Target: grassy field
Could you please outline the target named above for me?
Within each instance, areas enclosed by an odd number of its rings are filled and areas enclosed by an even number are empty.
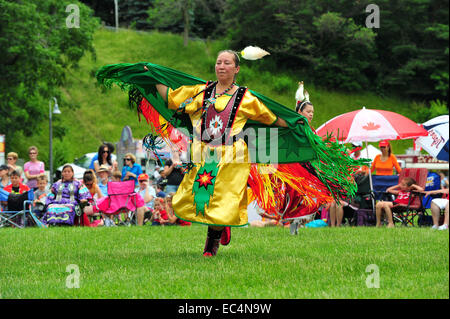
[[[449,235],[447,231],[433,231],[428,228],[411,228],[381,229],[356,227],[301,229],[297,236],[291,236],[287,228],[241,228],[232,230],[232,241],[230,245],[220,247],[218,255],[214,258],[203,258],[202,251],[207,227],[195,225],[190,227],[130,227],[100,228],[0,229],[0,298],[150,298],[154,299],[231,298],[305,299],[352,298],[374,299],[383,298],[449,298]],[[371,265],[376,265],[379,276],[379,288],[368,288],[366,282],[375,283],[368,277],[376,275]],[[79,271],[79,288],[67,288],[75,282],[69,277],[75,274],[71,265],[75,265]]]
[[[184,47],[182,36],[164,33],[152,32],[145,33],[128,30],[122,30],[118,33],[99,28],[94,37],[95,58],[89,54],[83,57],[78,68],[66,69],[67,81],[62,89],[62,95],[58,102],[62,113],[53,117],[54,124],[64,127],[65,131],[62,139],[55,138],[53,144],[55,167],[64,164],[63,158],[71,162],[74,158],[97,150],[102,141],[118,142],[124,125],[129,125],[135,138],[141,139],[148,133],[149,128],[145,120],[139,121],[135,110],[130,110],[127,105],[127,94],[116,87],[105,92],[99,88],[94,77],[95,72],[102,66],[115,63],[133,63],[147,61],[170,67],[204,79],[215,79],[214,64],[217,51],[228,47],[224,41],[191,41],[188,47]],[[259,61],[242,61],[241,68],[237,81],[240,85],[244,85],[285,105],[293,108],[295,104],[295,93],[298,81],[305,80],[307,89],[315,106],[315,113],[312,125],[317,128],[326,121],[337,115],[364,107],[394,111],[412,118],[418,110],[424,107],[423,103],[419,103],[396,97],[384,97],[371,92],[345,92],[321,88],[309,82],[304,70],[300,68],[289,72],[276,72],[260,71]],[[25,156],[28,145],[37,145],[40,151],[40,159],[48,164],[48,121],[43,121],[41,127],[33,137],[20,139],[16,150],[21,158]],[[393,141],[394,154],[402,154],[405,149],[412,146],[412,140]]]

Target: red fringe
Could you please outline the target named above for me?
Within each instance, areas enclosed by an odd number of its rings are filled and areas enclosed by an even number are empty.
[[[152,129],[152,133],[159,135],[170,147],[176,150],[183,151],[187,151],[188,142],[188,138],[173,127],[173,125],[168,122],[160,116],[156,109],[144,97],[139,105],[140,111]]]
[[[317,211],[322,205],[332,201],[333,199],[326,186],[315,176],[298,163],[290,164],[278,164],[277,166],[256,164],[251,165],[248,183],[252,191],[248,201],[256,200],[258,205],[265,211],[264,217],[286,220],[286,219],[299,217],[309,215]]]

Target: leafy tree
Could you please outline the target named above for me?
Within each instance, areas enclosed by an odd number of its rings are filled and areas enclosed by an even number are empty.
[[[288,0],[227,0],[222,18],[222,25],[234,49],[240,49],[247,45],[258,45],[272,52],[271,58],[257,63],[268,68],[293,70],[313,79],[318,84],[334,88],[354,89],[370,89],[379,93],[395,92],[408,97],[427,100],[448,98],[448,56],[449,2],[438,0],[380,0],[376,2],[380,10],[380,28],[366,28],[366,20],[369,14],[365,8],[374,1],[368,0],[306,0],[302,1]]]
[[[287,0],[273,1],[229,0],[224,15],[224,20],[233,48],[238,49],[251,44],[258,45],[268,50],[273,54],[270,60],[276,61],[275,67],[294,70],[301,74],[303,80],[307,77],[314,78],[316,82],[328,87],[348,89],[360,89],[369,87],[371,69],[370,62],[375,58],[374,33],[365,27],[356,25],[352,18],[345,18],[339,13],[327,11],[336,7],[335,3],[331,1],[297,1]],[[351,1],[340,1],[351,9]]]
[[[138,30],[148,29],[152,29],[153,26],[149,23],[148,18],[148,10],[152,5],[153,1],[143,0],[120,0],[119,3],[119,18],[120,24],[124,24],[132,27]]]
[[[377,2],[380,8],[380,28],[376,30],[377,34],[376,43],[379,55],[378,74],[377,82],[381,84],[385,89],[398,91],[415,98],[424,98],[429,100],[437,98],[448,99],[448,54],[449,2],[436,0],[409,0],[405,1],[393,0],[382,0]]]
[[[76,11],[66,12],[66,4],[56,0],[25,0],[18,2],[0,0],[0,57],[0,71],[2,75],[0,82],[0,113],[2,120],[0,124],[0,132],[7,134],[7,140],[13,142],[6,144],[8,148],[13,146],[24,151],[27,146],[14,138],[18,136],[31,136],[37,128],[39,122],[48,119],[48,103],[50,97],[55,96],[61,101],[59,89],[64,83],[66,68],[75,67],[86,51],[95,53],[92,44],[93,33],[99,23],[92,16],[92,10],[80,2],[71,1],[79,7],[79,28],[69,28],[67,22],[71,14]],[[63,134],[63,130],[56,128],[54,132]]]
[[[190,24],[193,19],[193,10],[192,8],[194,4],[193,0],[155,0],[154,7],[148,10],[149,21],[154,27],[158,29],[170,31],[175,33],[179,33],[183,32],[184,36],[184,45],[187,46],[189,37],[189,32]]]
[[[321,85],[336,88],[340,88],[350,90],[358,90],[370,87],[370,80],[365,72],[370,69],[370,64],[375,58],[374,34],[371,30],[364,27],[357,26],[351,18],[345,19],[338,13],[329,12],[322,15],[313,22],[315,29],[312,48],[314,77]]]
[[[214,34],[217,34],[218,27],[222,10],[223,0],[212,1],[200,0],[155,0],[153,7],[148,10],[149,22],[154,28],[175,33],[183,33],[184,41],[184,45],[188,46],[189,38],[193,35],[202,38],[207,38]]]

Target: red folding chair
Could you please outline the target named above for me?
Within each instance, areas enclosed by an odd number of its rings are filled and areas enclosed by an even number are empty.
[[[392,210],[394,222],[399,222],[405,226],[414,226],[415,221],[415,217],[421,214],[425,214],[425,209],[423,205],[423,199],[424,193],[412,191],[407,205],[403,205],[399,204],[393,206]],[[399,182],[401,182],[403,178],[407,177],[411,177],[415,180],[417,185],[425,189],[428,174],[428,170],[425,168],[404,168],[399,175]]]

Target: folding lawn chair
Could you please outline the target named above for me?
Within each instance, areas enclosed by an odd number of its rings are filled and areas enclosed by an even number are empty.
[[[370,182],[370,176],[362,174],[355,175],[355,180],[358,186],[357,191],[349,206],[344,208],[344,217],[347,210],[354,210],[354,214],[351,225],[364,226],[375,226],[376,222],[374,207],[373,203],[375,202],[375,192],[371,189]]]
[[[19,228],[23,228],[27,227],[28,222],[34,222],[38,227],[43,227],[43,224],[39,220],[34,214],[32,210],[33,204],[34,194],[32,190],[22,193],[24,194],[14,194],[6,192],[2,190],[0,196],[0,200],[7,203],[7,209],[3,211],[0,211],[0,227],[7,227],[9,226]]]
[[[425,209],[423,205],[423,200],[424,194],[419,192],[412,191],[407,205],[403,205],[399,204],[393,206],[392,210],[393,218],[394,222],[399,222],[405,226],[414,226],[414,221],[416,216],[426,214]],[[404,168],[399,175],[399,182],[406,177],[410,177],[415,180],[417,185],[425,189],[427,180],[428,170],[425,168]]]
[[[113,215],[117,217],[120,214],[125,214],[125,220],[119,222],[119,224],[127,225],[136,224],[136,214],[138,206],[138,195],[135,191],[135,183],[132,179],[127,181],[117,182],[108,182],[108,196],[102,198],[97,201],[97,206],[100,212],[106,215],[113,216]]]

